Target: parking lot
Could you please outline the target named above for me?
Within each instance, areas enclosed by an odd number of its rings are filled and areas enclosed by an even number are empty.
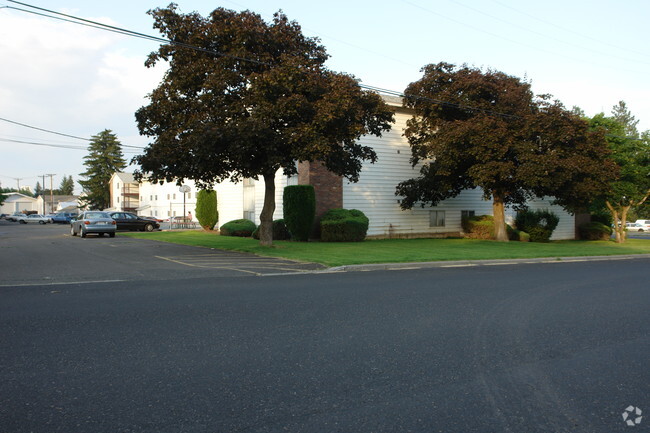
[[[0,265],[1,273],[0,286],[43,284],[59,284],[79,282],[100,281],[154,280],[211,277],[217,278],[265,275],[300,272],[322,269],[321,265],[280,259],[261,257],[254,255],[121,237],[110,238],[91,235],[84,239],[70,236],[69,224],[26,225],[0,220]]]

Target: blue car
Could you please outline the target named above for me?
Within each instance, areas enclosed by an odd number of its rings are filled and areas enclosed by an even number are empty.
[[[51,217],[53,223],[67,224],[71,222],[72,218],[76,217],[78,215],[74,213],[68,213],[64,212],[62,213],[58,213],[52,216]]]

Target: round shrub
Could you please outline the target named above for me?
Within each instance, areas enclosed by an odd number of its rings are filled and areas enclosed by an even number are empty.
[[[321,230],[321,240],[327,242],[356,242],[365,240],[369,224],[369,221],[363,212],[353,209],[349,210],[345,209],[331,209],[322,216],[320,224]]]
[[[215,190],[201,190],[197,193],[196,200],[196,206],[195,210],[197,219],[199,222],[200,226],[207,230],[213,230],[218,221],[217,198],[217,194]]]
[[[283,215],[286,226],[291,234],[293,240],[300,241],[307,241],[311,232],[315,217],[316,203],[314,187],[311,185],[292,185],[284,188],[283,197]]]
[[[247,219],[238,219],[226,223],[220,227],[220,234],[225,236],[250,237],[256,228],[255,223]]]
[[[549,242],[551,236],[559,222],[559,217],[550,211],[544,210],[533,211],[525,210],[517,213],[515,220],[516,228],[529,234],[531,242]]]
[[[579,230],[580,238],[586,240],[608,240],[611,236],[612,232],[612,228],[603,224],[599,222],[591,222],[580,225],[578,229]]]
[[[273,220],[272,229],[272,240],[287,240],[291,237],[289,232],[283,219]],[[259,226],[253,231],[252,236],[253,238],[259,240]]]

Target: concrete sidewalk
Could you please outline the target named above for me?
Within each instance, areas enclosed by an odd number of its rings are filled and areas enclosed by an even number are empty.
[[[330,268],[325,271],[315,271],[318,272],[352,272],[382,270],[398,270],[432,268],[466,267],[477,266],[492,266],[522,264],[557,263],[562,263],[613,260],[643,259],[650,261],[650,254],[634,254],[630,255],[590,256],[568,257],[558,257],[511,259],[479,260],[465,260],[424,262],[394,263],[347,265]]]

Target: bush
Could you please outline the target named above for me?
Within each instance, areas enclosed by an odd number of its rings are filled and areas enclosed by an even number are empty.
[[[272,240],[287,240],[291,237],[289,232],[283,219],[273,220],[272,229]],[[259,226],[253,231],[252,236],[253,238],[259,240]]]
[[[466,238],[490,240],[495,238],[494,219],[492,215],[479,215],[461,219],[461,225]],[[506,229],[509,240],[520,241],[519,231],[513,229],[510,225],[506,224]]]
[[[202,227],[206,230],[213,230],[218,221],[217,198],[217,193],[213,190],[201,190],[197,193],[196,200],[196,206],[195,210],[197,219]]]
[[[256,224],[248,219],[238,219],[226,223],[220,227],[220,234],[224,236],[251,237],[256,228]]]
[[[465,234],[465,237],[473,239],[494,239],[494,223],[493,216],[489,215],[480,215],[478,216],[474,216],[462,219],[461,224],[463,230]]]
[[[612,228],[603,224],[599,222],[589,222],[591,223],[586,223],[579,226],[579,230],[580,238],[586,240],[608,240],[611,236],[612,232]]]
[[[331,209],[322,216],[320,224],[321,230],[321,240],[327,242],[356,242],[365,240],[369,224],[369,221],[363,212],[354,209],[350,210],[342,209]]]
[[[316,203],[314,187],[311,185],[292,185],[284,188],[283,199],[283,213],[286,226],[291,234],[292,239],[298,241],[307,241],[311,232],[315,216]]]
[[[517,213],[515,220],[516,228],[529,234],[531,242],[549,242],[551,236],[559,222],[559,217],[550,211],[544,210],[533,211],[525,210]]]
[[[603,211],[599,211],[591,214],[591,222],[597,222],[602,224],[606,226],[611,226],[613,223],[613,219],[610,213],[608,212]]]

